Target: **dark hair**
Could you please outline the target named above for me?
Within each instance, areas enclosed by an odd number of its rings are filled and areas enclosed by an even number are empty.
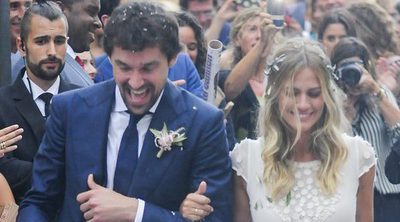
[[[362,60],[364,68],[368,71],[374,80],[376,80],[376,76],[374,63],[371,59],[371,54],[367,47],[361,40],[354,37],[346,37],[339,40],[339,41],[332,51],[331,60],[332,65],[338,67],[338,64],[345,59],[353,57],[358,57]],[[372,108],[374,103],[371,97],[367,95],[362,95],[357,99],[360,106],[366,106]],[[347,90],[339,83],[338,85],[346,92]]]
[[[360,39],[367,45],[373,58],[376,59],[381,56],[388,52],[396,54],[400,53],[400,46],[399,41],[395,32],[395,28],[392,19],[388,13],[382,7],[375,3],[362,2],[358,2],[350,5],[348,9],[353,16],[357,18],[355,22],[356,22],[357,34]]]
[[[356,37],[356,31],[355,22],[353,16],[346,9],[342,8],[337,8],[328,12],[323,18],[319,26],[318,31],[318,38],[319,40],[323,39],[323,35],[329,25],[334,24],[342,24],[345,28],[347,37],[348,36],[352,36]]]
[[[204,32],[203,29],[196,18],[188,12],[183,11],[175,14],[178,20],[178,25],[181,27],[189,27],[193,30],[197,43],[197,51],[198,49],[197,57],[194,63],[195,63],[196,68],[199,73],[200,77],[203,78],[205,69],[205,64],[206,60],[207,50],[205,42]]]
[[[66,30],[68,33],[68,23],[66,18],[58,4],[54,2],[48,1],[40,1],[33,3],[26,11],[22,19],[21,24],[21,31],[20,36],[22,41],[25,42],[27,38],[30,31],[31,23],[31,22],[33,15],[36,15],[47,18],[48,20],[53,21],[59,19],[63,19],[67,30]]]
[[[333,66],[338,65],[342,60],[353,57],[359,57],[362,61],[364,65],[364,68],[369,71],[374,78],[375,78],[375,73],[373,68],[371,67],[372,65],[370,54],[369,50],[363,42],[357,38],[353,37],[346,37],[342,39],[341,39],[334,48],[332,52],[331,58],[331,62]]]
[[[209,0],[181,0],[179,1],[180,7],[184,10],[188,10],[188,6],[190,1],[204,2]],[[213,4],[214,8],[218,7],[218,0],[212,0],[213,2]]]
[[[70,7],[74,4],[80,2],[84,0],[58,0],[61,4],[65,6]],[[57,0],[49,0],[52,1],[57,2]]]
[[[161,52],[165,54],[169,62],[179,53],[181,49],[179,41],[178,29],[178,25],[175,17],[167,13],[160,7],[154,4],[146,2],[133,2],[133,3],[121,5],[115,9],[105,27],[104,44],[104,48],[107,54],[111,56],[114,47],[118,46],[126,50],[141,51],[150,47],[159,47]]]
[[[111,15],[114,9],[119,5],[120,1],[121,0],[100,0],[100,6],[101,6],[100,10],[98,14],[99,15],[99,19],[101,19],[101,16],[104,15]]]

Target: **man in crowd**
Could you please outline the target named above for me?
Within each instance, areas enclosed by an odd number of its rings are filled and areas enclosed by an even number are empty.
[[[105,28],[104,47],[114,67],[114,81],[109,81],[90,87],[55,97],[52,104],[52,113],[47,123],[47,131],[34,162],[32,188],[27,194],[20,206],[18,221],[52,221],[56,215],[59,221],[172,221],[186,221],[178,211],[182,202],[188,194],[197,190],[201,182],[205,181],[207,185],[204,195],[211,199],[213,211],[205,220],[231,222],[231,167],[226,140],[224,120],[222,112],[184,90],[177,87],[167,79],[168,69],[174,62],[180,50],[177,20],[152,3],[136,2],[118,7],[109,20]],[[194,206],[193,213],[203,217],[205,209],[199,209]]]
[[[68,83],[64,79],[59,77],[61,71],[64,65],[67,43],[67,35],[68,27],[66,19],[61,10],[56,3],[40,4],[34,3],[24,16],[21,22],[21,35],[16,39],[16,44],[20,53],[23,57],[25,61],[26,67],[22,68],[13,85],[7,86],[0,88],[0,129],[10,125],[17,124],[25,130],[22,135],[22,139],[18,144],[18,148],[0,159],[0,171],[6,178],[12,189],[14,196],[19,203],[24,194],[31,186],[32,162],[43,136],[45,129],[45,120],[49,114],[49,104],[52,96],[61,92],[79,87]]]
[[[230,26],[228,22],[229,20],[233,19],[236,13],[233,9],[233,0],[228,0],[221,6],[220,11],[217,12],[218,0],[180,0],[180,5],[182,9],[191,13],[195,16],[205,31],[205,37],[207,41],[218,39],[226,46],[229,42],[229,38]]]
[[[59,4],[67,18],[69,27],[68,36],[69,36],[67,48],[67,54],[65,58],[65,67],[61,74],[64,79],[69,82],[84,87],[94,84],[89,75],[84,70],[82,60],[75,55],[77,53],[89,50],[90,43],[94,41],[94,33],[97,28],[101,26],[100,22],[97,15],[100,9],[100,0],[62,0],[58,1],[52,0]],[[12,69],[12,74],[14,80],[24,65],[24,63],[22,59],[16,63]]]
[[[16,41],[16,40],[20,35],[20,23],[26,9],[31,5],[32,1],[33,0],[9,0],[9,8],[10,16],[9,14],[10,24],[10,35],[11,57],[11,68],[21,57],[21,56],[17,50]]]

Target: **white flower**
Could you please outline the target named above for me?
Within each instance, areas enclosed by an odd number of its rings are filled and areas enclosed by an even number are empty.
[[[157,158],[161,158],[162,155],[164,151],[170,151],[174,145],[182,147],[182,142],[188,137],[185,137],[185,132],[181,132],[186,130],[182,127],[175,131],[171,130],[168,130],[168,129],[165,122],[161,131],[153,129],[149,129],[153,134],[155,137],[154,141],[156,148],[157,146],[160,150],[157,154]]]

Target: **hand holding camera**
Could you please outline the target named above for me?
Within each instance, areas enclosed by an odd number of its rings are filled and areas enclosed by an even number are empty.
[[[339,66],[336,70],[336,74],[338,78],[338,82],[345,86],[347,90],[351,93],[358,94],[364,94],[364,93],[372,95],[379,91],[380,87],[378,83],[374,79],[371,75],[363,66],[363,61],[355,59],[355,60],[342,61]]]

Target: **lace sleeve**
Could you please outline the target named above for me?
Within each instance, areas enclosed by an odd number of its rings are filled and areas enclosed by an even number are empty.
[[[241,176],[246,182],[247,183],[248,182],[247,177],[248,179],[248,157],[249,143],[249,139],[246,139],[235,145],[234,149],[230,152],[230,156],[232,163],[232,167],[238,176]]]
[[[1,206],[0,208],[2,212],[0,212],[0,222],[15,222],[16,220],[17,215],[18,211],[18,205],[15,204],[15,203],[11,203],[4,206]]]
[[[358,174],[360,178],[363,174],[364,174],[369,171],[370,168],[376,164],[376,161],[375,152],[373,148],[368,142],[364,140],[360,137],[357,137],[357,146],[359,151],[358,154]]]

